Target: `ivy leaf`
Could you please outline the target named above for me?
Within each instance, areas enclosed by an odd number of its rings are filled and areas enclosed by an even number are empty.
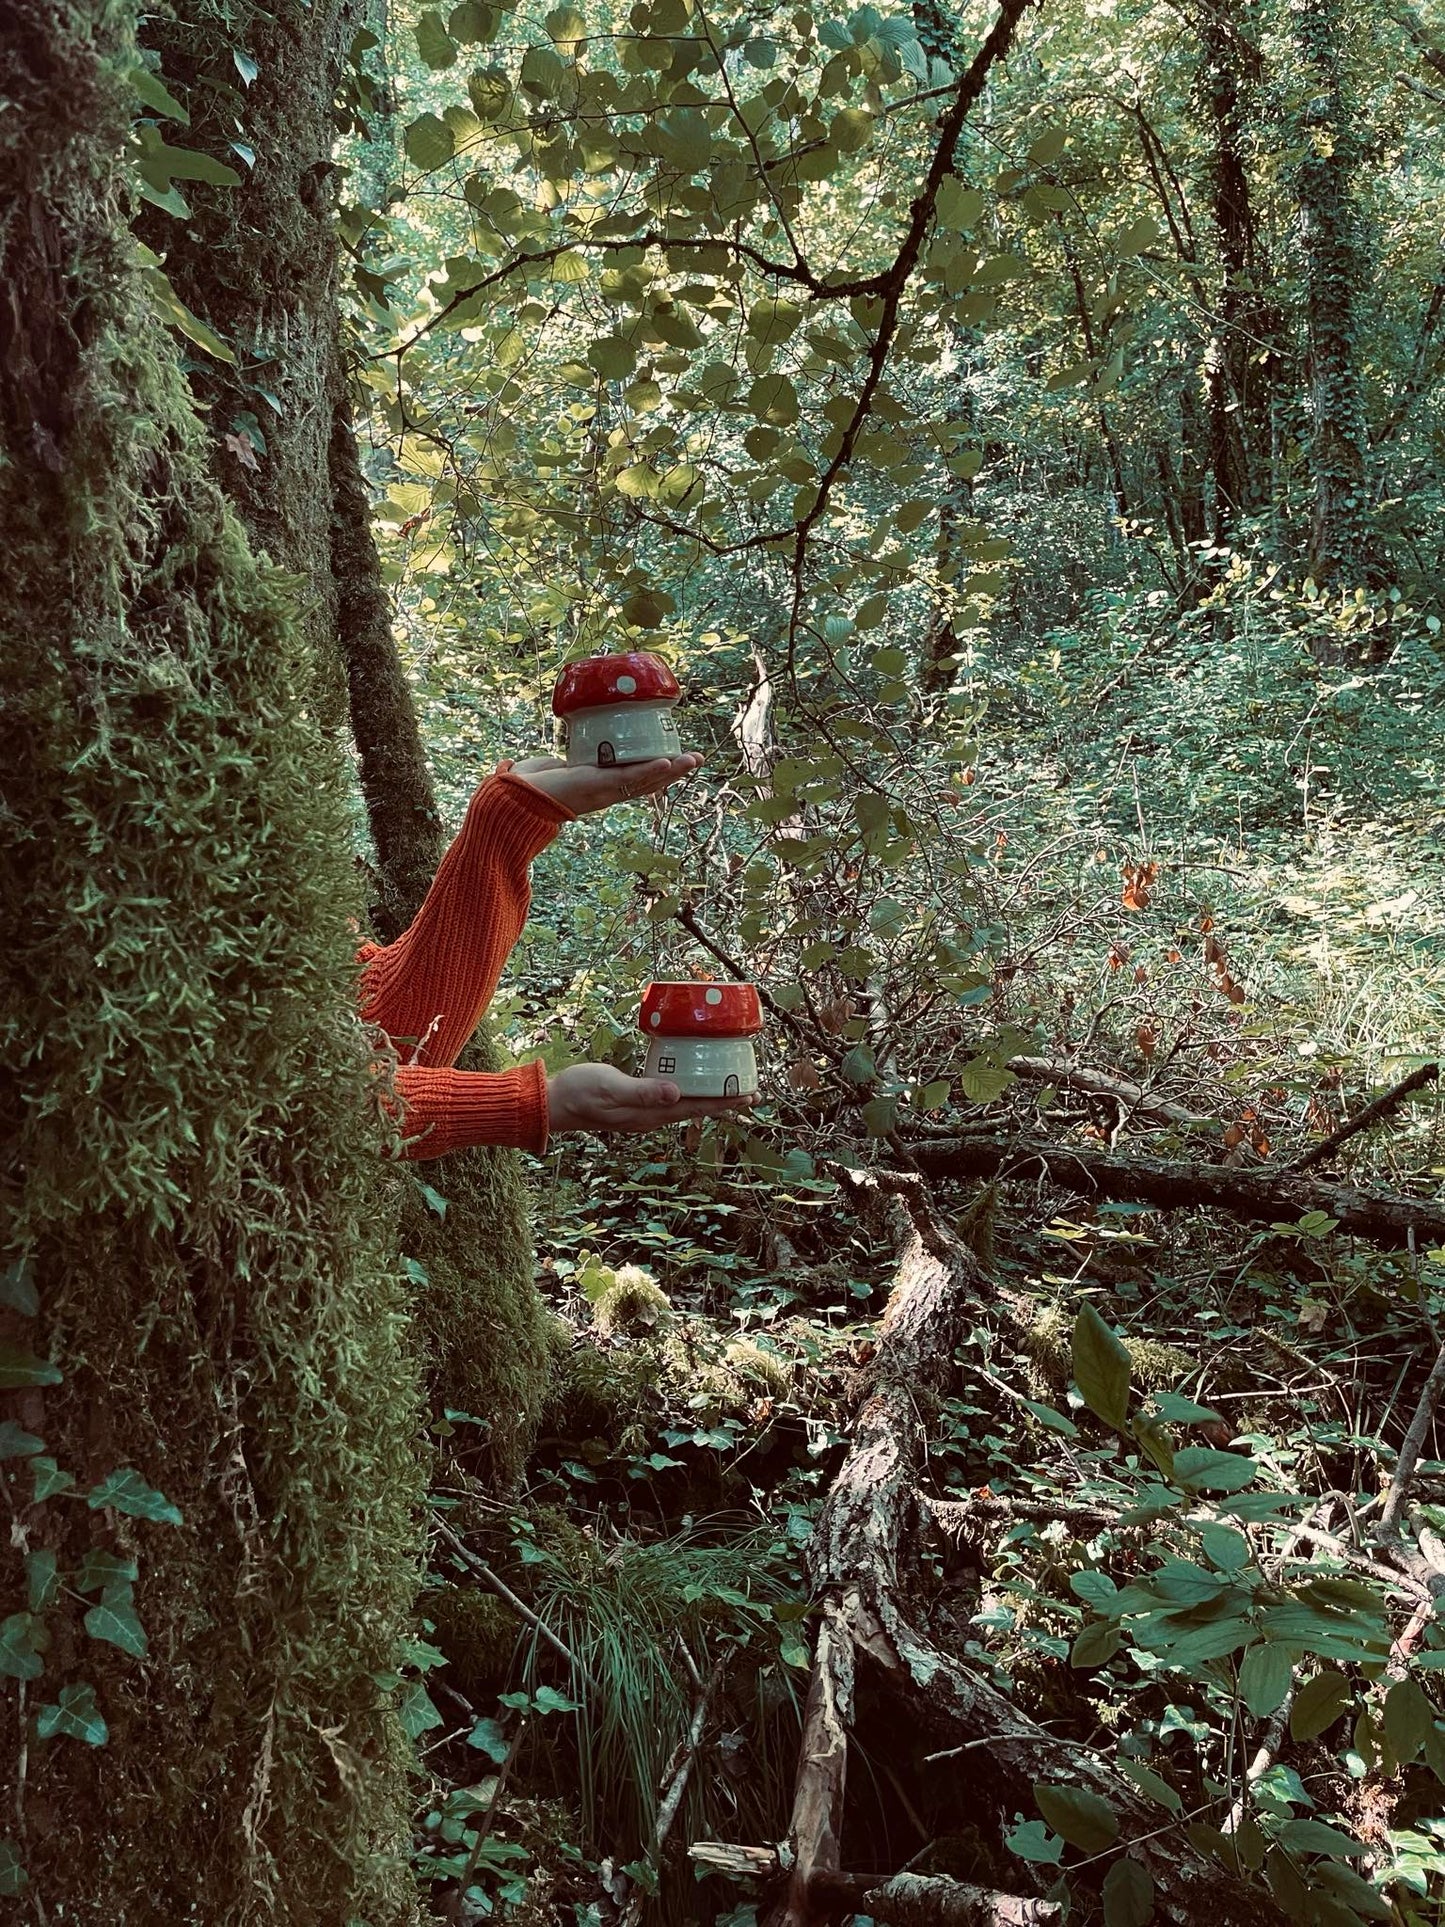
[[[1154,1917],[1155,1885],[1148,1871],[1134,1859],[1124,1856],[1114,1862],[1104,1880],[1101,1892],[1105,1927],[1147,1927]]]
[[[58,1736],[74,1737],[91,1746],[104,1745],[108,1737],[108,1728],[96,1704],[94,1688],[86,1682],[61,1689],[58,1702],[41,1706],[37,1716],[37,1734],[42,1740]]]
[[[0,1305],[32,1318],[38,1314],[39,1305],[31,1267],[27,1260],[18,1260],[0,1273]]]
[[[415,1741],[424,1733],[445,1724],[442,1717],[420,1680],[404,1682],[398,1710],[403,1728],[409,1738]]]
[[[74,1585],[80,1593],[102,1592],[109,1588],[132,1584],[139,1574],[136,1562],[104,1550],[92,1547],[88,1549],[74,1578]]]
[[[495,1763],[500,1764],[505,1761],[510,1750],[510,1745],[499,1722],[492,1718],[478,1718],[466,1739],[466,1745],[481,1751]]]
[[[1062,1860],[1063,1842],[1055,1835],[1050,1834],[1041,1821],[1031,1820],[1020,1824],[1005,1836],[1005,1844],[1009,1850],[1018,1856],[1034,1864],[1056,1865]]]
[[[1240,1696],[1251,1713],[1260,1719],[1274,1712],[1284,1702],[1293,1676],[1293,1660],[1289,1648],[1273,1642],[1260,1642],[1248,1648],[1238,1674]]]
[[[1087,1301],[1076,1316],[1072,1336],[1072,1369],[1075,1382],[1090,1411],[1120,1433],[1127,1428],[1130,1358],[1122,1342]]]
[[[28,1553],[25,1560],[29,1611],[40,1613],[55,1600],[59,1591],[58,1564],[55,1552],[48,1548],[39,1548]]]
[[[1318,1737],[1337,1721],[1352,1699],[1350,1684],[1343,1675],[1333,1670],[1327,1670],[1316,1675],[1300,1687],[1292,1704],[1289,1724],[1291,1737],[1298,1742],[1306,1742]]]
[[[0,1839],[0,1897],[13,1897],[19,1895],[29,1883],[28,1875],[19,1857],[19,1851],[14,1842],[8,1839]]]
[[[435,71],[449,68],[457,62],[458,51],[439,14],[431,9],[421,13],[414,30],[418,54],[427,67]]]
[[[56,1494],[72,1489],[75,1484],[74,1476],[67,1470],[61,1469],[53,1458],[43,1455],[32,1457],[31,1463],[32,1479],[32,1498],[35,1503],[41,1502]]]
[[[1118,1836],[1119,1822],[1110,1804],[1100,1796],[1081,1788],[1034,1783],[1033,1792],[1045,1820],[1050,1827],[1072,1845],[1087,1853],[1098,1853],[1109,1847]]]
[[[44,1440],[25,1430],[13,1420],[0,1421],[0,1460],[31,1456],[44,1451]]]
[[[84,1615],[84,1627],[91,1637],[114,1645],[135,1657],[144,1657],[147,1651],[147,1638],[133,1607],[123,1595],[108,1601],[107,1597]]]
[[[43,1670],[43,1661],[34,1644],[35,1621],[31,1613],[13,1614],[0,1623],[0,1676],[29,1680],[39,1676]]]
[[[118,1468],[110,1473],[86,1494],[87,1504],[93,1510],[110,1507],[126,1514],[160,1523],[182,1524],[182,1514],[162,1493],[145,1485],[137,1472],[130,1468]]]
[[[0,1341],[0,1390],[9,1390],[33,1386],[55,1385],[61,1382],[63,1375],[57,1366],[40,1358],[25,1348],[6,1341]]]

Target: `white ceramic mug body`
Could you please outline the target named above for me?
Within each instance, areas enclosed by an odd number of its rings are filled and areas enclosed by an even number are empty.
[[[650,1037],[644,1075],[674,1080],[685,1097],[725,1097],[749,1095],[758,1091],[757,1064],[752,1042],[747,1038],[707,1039],[656,1036]]]
[[[645,703],[633,702],[572,712],[566,719],[566,761],[570,766],[609,767],[626,765],[681,754],[681,745],[671,702]]]

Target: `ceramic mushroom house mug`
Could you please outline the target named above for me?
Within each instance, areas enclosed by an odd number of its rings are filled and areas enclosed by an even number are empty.
[[[675,982],[650,984],[644,996],[638,1025],[648,1040],[645,1075],[672,1079],[685,1097],[729,1097],[749,1095],[758,1090],[758,1073],[752,1039],[762,1032],[762,1013],[756,985],[748,983]]]
[[[682,693],[669,666],[654,654],[634,651],[586,659],[567,666],[557,682],[552,708],[566,730],[566,761],[571,766],[615,767],[682,753],[673,710]]]

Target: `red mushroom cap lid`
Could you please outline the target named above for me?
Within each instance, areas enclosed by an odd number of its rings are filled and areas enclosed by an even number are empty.
[[[625,702],[652,702],[676,700],[682,696],[680,686],[670,667],[660,658],[647,652],[631,651],[586,659],[566,666],[556,684],[552,706],[555,715],[562,716],[581,710]]]
[[[642,1000],[639,1028],[647,1035],[727,1039],[758,1035],[763,1029],[761,1003],[754,983],[656,982],[649,985]]]

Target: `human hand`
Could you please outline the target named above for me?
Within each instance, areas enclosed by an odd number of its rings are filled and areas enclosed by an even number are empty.
[[[704,759],[694,751],[671,757],[660,757],[643,763],[609,768],[596,768],[585,765],[572,766],[560,759],[539,757],[513,763],[512,772],[537,787],[577,815],[601,811],[615,804],[657,794],[696,771]]]
[[[610,1066],[577,1063],[547,1078],[549,1129],[552,1134],[568,1131],[645,1132],[694,1118],[711,1117],[751,1108],[757,1102],[755,1096],[712,1099],[683,1097],[674,1081],[663,1078],[634,1078]]]

